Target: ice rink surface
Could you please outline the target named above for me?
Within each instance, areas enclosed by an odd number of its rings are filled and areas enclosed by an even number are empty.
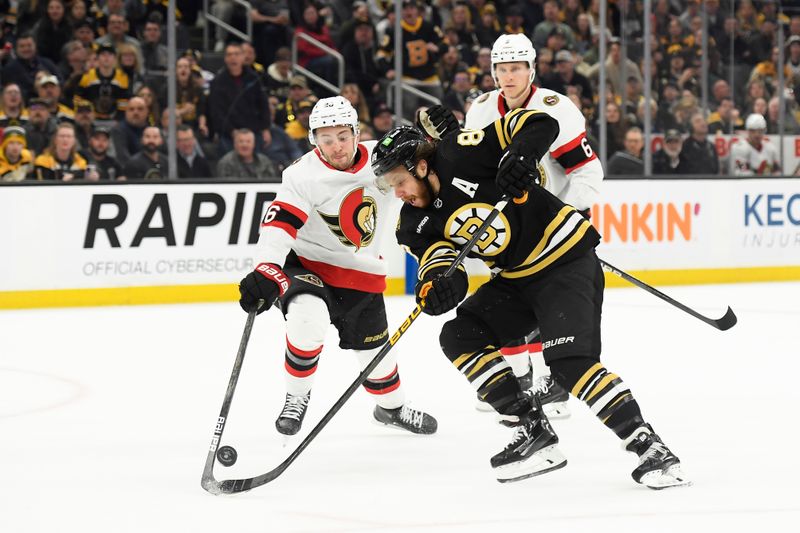
[[[200,475],[246,317],[235,304],[150,306],[0,312],[0,531],[5,533],[52,532],[112,533],[201,532],[515,532],[520,531],[665,532],[800,532],[800,432],[796,410],[800,407],[800,283],[667,287],[664,292],[710,316],[721,316],[728,304],[738,313],[739,325],[722,333],[636,288],[607,290],[604,311],[604,364],[630,384],[647,418],[681,460],[695,486],[656,492],[635,484],[629,476],[637,461],[582,403],[571,399],[572,418],[553,422],[569,464],[563,469],[518,483],[498,484],[489,466],[489,457],[506,446],[512,432],[473,408],[474,392],[439,351],[437,339],[443,317],[421,317],[397,346],[402,379],[410,402],[439,418],[439,433],[429,438],[410,435],[371,424],[372,400],[360,389],[296,462],[278,480],[240,496],[213,496],[200,489]],[[232,468],[215,467],[219,479],[262,473],[278,464],[296,442],[283,449],[272,424],[283,403],[283,323],[275,310],[258,318],[222,442],[237,448],[240,461]],[[321,359],[304,432],[308,431],[356,376],[355,358],[339,349],[333,327]],[[412,309],[411,297],[388,298],[391,332]]]

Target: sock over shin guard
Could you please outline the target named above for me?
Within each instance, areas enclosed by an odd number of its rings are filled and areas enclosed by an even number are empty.
[[[311,390],[315,373],[327,330],[330,323],[327,306],[323,300],[310,294],[300,294],[290,300],[286,316],[286,341],[285,361],[287,392],[296,395],[305,394]]]
[[[631,391],[619,376],[610,372],[596,359],[585,357],[571,357],[550,362],[550,368],[554,379],[574,396],[587,404],[595,415],[620,438],[625,439],[638,427],[644,424],[639,406]]]
[[[363,388],[371,395],[379,406],[388,409],[396,409],[404,404],[405,398],[396,361],[397,354],[394,350],[386,355],[371,373],[363,384]],[[366,367],[383,347],[369,350],[353,350],[362,369]]]

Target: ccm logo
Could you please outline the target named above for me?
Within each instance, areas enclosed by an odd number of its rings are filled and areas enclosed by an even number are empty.
[[[289,281],[281,270],[269,264],[262,263],[255,268],[265,276],[277,283],[280,288],[281,296],[289,287]]]
[[[567,337],[562,337],[544,342],[542,345],[542,350],[558,345],[568,343],[572,343],[574,340],[574,336]]]

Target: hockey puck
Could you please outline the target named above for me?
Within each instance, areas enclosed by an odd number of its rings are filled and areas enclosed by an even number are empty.
[[[216,454],[218,460],[224,467],[229,467],[235,464],[238,458],[238,454],[235,449],[231,446],[226,445],[219,448]]]

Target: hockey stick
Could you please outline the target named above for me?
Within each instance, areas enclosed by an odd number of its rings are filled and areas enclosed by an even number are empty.
[[[737,323],[737,318],[732,309],[728,307],[726,312],[721,318],[717,319],[710,318],[703,315],[670,297],[653,287],[632,276],[601,259],[599,260],[603,269],[616,275],[656,296],[661,299],[706,323],[722,331],[728,330]]]
[[[215,487],[217,483],[213,475],[213,468],[216,457],[216,450],[221,439],[232,400],[239,376],[247,346],[256,314],[255,309],[248,313],[246,323],[242,335],[239,347],[221,409],[216,423],[208,453],[202,477],[201,484],[204,489],[210,492],[214,493]],[[260,300],[259,307],[262,302]]]
[[[425,303],[423,299],[408,316],[388,341],[311,431],[283,462],[273,469],[263,474],[249,478],[218,481],[213,477],[214,452],[210,450],[201,484],[205,490],[213,494],[232,494],[247,491],[273,481],[285,471],[317,436],[384,358],[420,315]],[[451,276],[466,257],[474,245],[482,236],[491,223],[504,208],[509,200],[509,196],[503,196],[462,249],[443,276]],[[212,441],[212,448],[215,448],[224,427],[224,416],[227,416],[228,396],[220,417],[222,429],[219,422]],[[234,373],[238,378],[238,368],[235,364]],[[241,367],[240,359],[237,355],[237,364]],[[243,348],[240,346],[240,354],[243,358]],[[234,375],[230,378],[235,387]],[[229,384],[229,391],[232,396],[232,389]],[[246,347],[246,340],[243,336],[243,342]],[[245,332],[249,334],[247,327]]]

